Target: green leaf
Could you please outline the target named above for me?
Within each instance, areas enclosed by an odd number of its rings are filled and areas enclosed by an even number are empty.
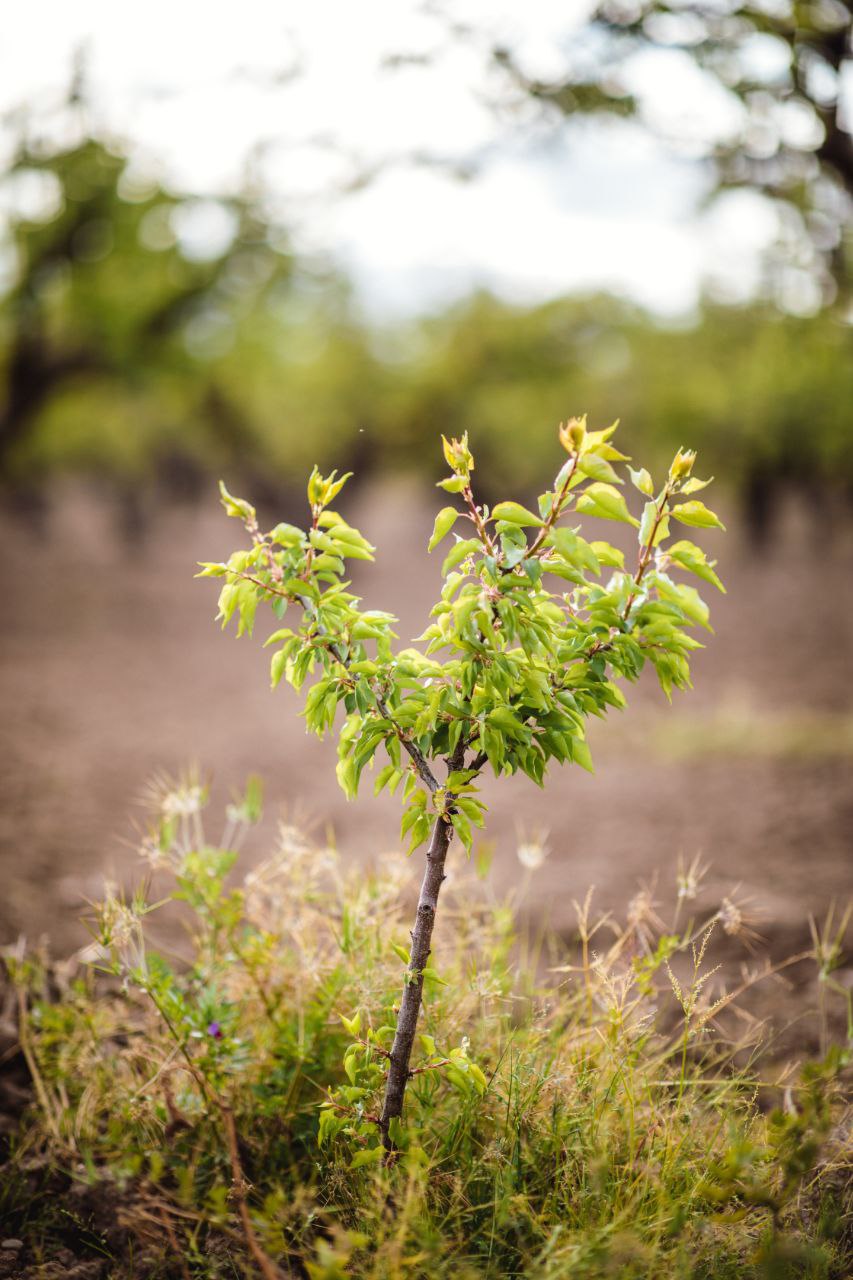
[[[585,452],[578,460],[578,471],[594,480],[606,483],[618,484],[622,483],[610,463],[604,458],[593,452]]]
[[[443,563],[441,572],[444,578],[470,554],[480,549],[481,544],[478,538],[472,538],[458,541],[448,554]]]
[[[570,564],[581,568],[585,568],[596,574],[600,573],[600,562],[593,546],[568,527],[558,527],[550,532],[548,536],[548,542],[559,551],[560,555]]]
[[[541,526],[545,523],[541,518],[516,502],[509,501],[499,503],[491,512],[492,518],[497,521],[502,521],[519,526]]]
[[[334,553],[343,558],[374,561],[374,548],[363,538],[355,539],[341,537],[337,528],[333,528],[329,537],[329,542]]]
[[[253,520],[256,514],[253,506],[244,500],[236,498],[229,493],[223,481],[219,480],[219,489],[221,501],[228,516],[238,518],[244,521]]]
[[[354,1045],[348,1049],[343,1061],[344,1069],[352,1085],[356,1085],[358,1069],[357,1060],[361,1053],[360,1046]]]
[[[637,490],[648,497],[652,497],[654,492],[653,482],[650,473],[644,468],[636,470],[630,467],[628,469],[632,483]]]
[[[470,1081],[466,1072],[455,1066],[447,1068],[445,1073],[448,1080],[457,1090],[460,1094],[466,1097],[469,1095],[471,1087]]]
[[[448,982],[440,976],[438,972],[435,968],[429,966],[422,969],[422,975],[425,980],[443,986],[449,986]]]
[[[347,755],[340,759],[336,766],[336,774],[339,785],[348,799],[354,799],[357,793],[358,783],[358,775],[355,763],[351,756]]]
[[[460,797],[456,797],[454,804],[456,808],[464,814],[474,826],[482,827],[485,821],[483,807],[476,801],[470,798]]]
[[[364,618],[359,618],[353,625],[350,633],[352,638],[357,640],[370,639],[377,639],[386,632],[387,628],[379,624],[370,622]]]
[[[486,1077],[481,1068],[476,1063],[468,1062],[468,1073],[474,1081],[476,1087],[481,1096],[485,1093],[488,1086],[488,1082]]]
[[[447,492],[454,493],[461,493],[465,488],[468,480],[463,476],[454,476],[437,482],[437,487],[440,487]]]
[[[264,648],[268,647],[274,644],[279,643],[283,640],[290,638],[293,634],[292,629],[284,628],[276,631],[270,635],[264,643]]]
[[[376,779],[374,787],[374,794],[379,795],[382,790],[387,786],[398,771],[392,762],[383,768],[379,773]]]
[[[700,491],[712,483],[714,477],[711,477],[707,480],[702,480],[697,477],[692,477],[685,482],[681,488],[681,492],[686,495]]]
[[[371,551],[375,549],[363,536],[360,532],[339,519],[329,527],[329,534],[338,542],[348,542],[358,546],[367,546]],[[328,523],[322,516],[319,523]],[[333,513],[326,513],[327,517]]]
[[[432,551],[450,530],[458,517],[461,513],[455,508],[449,506],[442,509],[436,516],[432,535],[428,544],[428,552]]]
[[[224,630],[233,615],[239,601],[236,592],[238,584],[234,582],[230,582],[223,587],[218,598],[218,610],[217,619],[222,618],[222,627]]]
[[[237,587],[239,614],[240,614],[237,633],[238,638],[244,634],[252,635],[257,607],[259,602],[257,590],[254,584],[247,582],[241,582]]]
[[[725,529],[725,527],[716,514],[711,511],[699,500],[692,500],[685,503],[678,504],[672,507],[671,512],[672,516],[688,526]]]
[[[455,792],[462,788],[474,789],[467,786],[477,775],[477,770],[459,770],[449,773],[447,781],[447,789]]]
[[[411,830],[411,837],[409,846],[407,852],[408,857],[422,844],[428,839],[431,829],[430,819],[424,813],[420,813],[416,821]]]
[[[489,725],[513,737],[521,737],[526,736],[526,729],[519,720],[506,705],[494,707],[488,714],[488,721]]]
[[[325,484],[317,466],[315,464],[309,477],[307,488],[307,498],[312,507],[322,503],[325,489]]]
[[[334,471],[327,481],[327,490],[325,494],[325,503],[331,503],[338,495],[348,480],[354,474],[351,472],[346,473],[337,480],[333,480]]]
[[[262,816],[263,794],[263,781],[256,775],[250,775],[247,781],[244,795],[241,804],[242,813],[247,821],[251,823],[257,823]]]
[[[645,504],[638,531],[638,541],[641,547],[645,547],[648,543],[650,539],[658,517],[658,504],[654,501],[650,501]]]
[[[351,1019],[342,1014],[338,1015],[344,1027],[350,1035],[357,1038],[360,1034],[361,1026],[361,1012],[359,1009]]]
[[[303,531],[294,525],[284,522],[276,525],[269,536],[272,541],[282,546],[288,547],[293,546],[298,546],[303,542],[305,535]]]
[[[273,655],[270,666],[270,672],[271,688],[275,689],[279,685],[286,666],[287,656],[287,649],[281,649]]]
[[[640,522],[630,514],[623,495],[611,485],[594,483],[581,494],[577,501],[576,510],[580,513],[631,524],[637,528]]]
[[[665,574],[659,574],[657,577],[659,594],[665,599],[676,605],[690,622],[709,629],[709,609],[694,587],[683,583],[673,583]]]
[[[702,550],[690,541],[682,540],[668,548],[667,553],[672,560],[680,566],[725,593],[725,586],[714,570],[714,562],[709,562]]]
[[[382,1146],[376,1146],[357,1152],[353,1157],[349,1165],[349,1170],[355,1170],[361,1167],[380,1163],[383,1160],[384,1150]]]
[[[459,811],[452,816],[452,823],[468,855],[470,856],[473,841],[473,837],[470,823],[467,817]]]
[[[593,553],[601,564],[610,567],[624,569],[625,565],[624,553],[607,542],[603,541],[594,541],[589,544]]]

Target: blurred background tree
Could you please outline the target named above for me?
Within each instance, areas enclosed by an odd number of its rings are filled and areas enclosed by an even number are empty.
[[[630,425],[631,442],[661,463],[693,431],[706,464],[737,490],[755,542],[768,536],[781,494],[789,487],[824,490],[820,508],[825,515],[829,493],[848,501],[853,497],[853,460],[850,443],[853,378],[849,328],[826,314],[808,319],[787,316],[766,304],[740,308],[706,304],[696,326],[668,328],[626,302],[606,296],[562,300],[532,308],[517,307],[482,294],[419,326],[419,356],[398,380],[396,398],[388,391],[388,409],[405,426],[395,436],[401,458],[440,423],[443,430],[458,433],[472,425],[492,443],[486,484],[534,486],[537,467],[567,406],[580,406],[600,423],[621,415]],[[813,454],[806,463],[802,446],[807,437]]]
[[[572,30],[562,74],[546,79],[530,75],[521,52],[489,43],[488,28],[452,32],[480,46],[500,71],[493,101],[503,119],[528,125],[605,115],[637,119],[712,171],[709,200],[740,186],[770,199],[780,215],[778,241],[766,265],[764,286],[748,305],[728,306],[709,298],[690,319],[666,322],[615,295],[576,296],[525,306],[479,291],[432,314],[389,323],[367,317],[340,266],[296,250],[289,228],[271,216],[260,179],[229,195],[176,192],[142,170],[130,147],[89,126],[71,143],[50,141],[26,125],[2,183],[6,269],[0,281],[0,480],[22,506],[38,511],[56,479],[71,473],[97,478],[117,497],[126,531],[139,533],[151,494],[193,497],[213,474],[227,473],[259,496],[282,501],[314,461],[357,470],[431,468],[435,434],[479,432],[486,490],[533,483],[547,453],[555,421],[584,408],[600,421],[622,415],[643,452],[663,458],[688,437],[738,491],[754,540],[766,539],[781,495],[793,484],[851,499],[853,464],[849,443],[853,380],[847,307],[853,172],[841,85],[850,63],[849,8],[834,0],[801,5],[606,0]],[[658,56],[685,60],[738,107],[708,120],[649,97]],[[66,110],[79,121],[85,93],[77,76]],[[813,304],[800,316],[802,293],[805,281]]]
[[[51,480],[70,471],[107,480],[119,496],[128,532],[138,531],[142,501],[152,483],[177,496],[194,496],[212,471],[236,470],[251,479],[256,491],[282,493],[291,466],[300,475],[327,441],[353,464],[361,422],[373,412],[372,361],[366,332],[353,317],[347,283],[331,273],[296,265],[283,229],[269,225],[251,191],[217,199],[175,195],[139,173],[117,144],[89,136],[67,149],[23,140],[3,183],[13,211],[6,230],[12,267],[0,303],[0,474],[25,505],[37,509]]]
[[[566,47],[564,71],[547,79],[532,76],[512,48],[495,46],[493,57],[506,74],[508,93],[518,104],[531,100],[562,116],[600,112],[637,117],[643,125],[666,137],[680,152],[704,161],[712,172],[711,198],[736,188],[760,192],[775,204],[781,231],[775,285],[782,297],[805,271],[818,286],[824,305],[839,299],[846,307],[851,300],[851,211],[853,207],[853,140],[843,87],[853,67],[850,4],[845,0],[613,0],[601,0],[586,25]],[[701,73],[719,101],[715,127],[673,95],[661,102],[650,89],[648,74],[668,70],[664,59]]]

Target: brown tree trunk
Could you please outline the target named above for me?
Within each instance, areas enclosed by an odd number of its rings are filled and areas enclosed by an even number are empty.
[[[426,866],[419,899],[409,962],[390,1057],[384,1102],[380,1122],[383,1144],[389,1152],[394,1146],[389,1133],[391,1121],[402,1114],[404,1096],[409,1077],[409,1067],[420,1007],[424,980],[423,971],[428,962],[439,893],[443,882],[445,861],[453,830],[451,821],[440,816],[434,826],[426,855]]]

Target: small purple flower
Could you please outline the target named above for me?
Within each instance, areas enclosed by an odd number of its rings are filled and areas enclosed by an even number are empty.
[[[222,1040],[222,1031],[219,1022],[213,1021],[208,1025],[207,1030],[208,1035],[217,1040]]]

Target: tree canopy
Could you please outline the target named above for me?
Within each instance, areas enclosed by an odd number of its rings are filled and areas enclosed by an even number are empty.
[[[781,269],[807,271],[819,281],[824,301],[849,300],[851,285],[850,229],[853,224],[853,137],[850,132],[851,103],[844,98],[853,58],[851,46],[851,5],[845,0],[600,0],[587,23],[567,36],[563,71],[544,79],[530,72],[512,47],[496,46],[492,56],[505,73],[509,93],[567,117],[600,112],[635,117],[711,167],[714,193],[743,188],[763,193],[773,201],[781,215]],[[674,101],[664,112],[653,109],[636,85],[639,60],[663,54],[691,62],[717,91],[727,109],[716,123],[685,111],[684,101]]]
[[[792,317],[762,303],[740,308],[706,305],[694,325],[663,325],[635,306],[606,296],[560,299],[538,306],[514,305],[482,292],[427,318],[387,327],[365,320],[340,274],[293,253],[285,231],[268,220],[255,193],[208,199],[173,193],[140,172],[112,142],[88,137],[68,147],[23,147],[4,182],[13,210],[5,233],[12,266],[0,291],[0,475],[6,486],[23,493],[44,492],[53,476],[71,471],[102,477],[117,491],[131,528],[138,526],[140,497],[154,484],[191,492],[224,468],[270,499],[286,494],[299,470],[339,458],[346,468],[431,468],[428,444],[439,431],[460,435],[470,426],[489,441],[482,481],[488,495],[511,481],[532,487],[549,448],[548,425],[582,403],[600,419],[624,418],[633,444],[657,462],[681,444],[687,428],[713,469],[740,489],[757,532],[765,529],[779,488],[792,482],[853,490],[853,469],[847,444],[853,390],[849,327],[830,311],[809,319]],[[803,457],[803,432],[812,446]]]

